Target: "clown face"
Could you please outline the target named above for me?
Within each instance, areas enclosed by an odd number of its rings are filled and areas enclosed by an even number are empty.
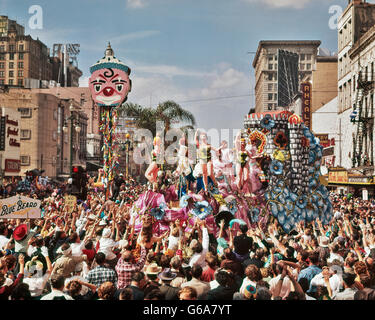
[[[111,107],[115,107],[120,105],[127,97],[128,93],[131,89],[131,82],[127,73],[122,70],[118,69],[106,68],[108,69],[100,69],[93,72],[89,80],[89,86],[91,91],[92,97],[96,104],[100,106]]]

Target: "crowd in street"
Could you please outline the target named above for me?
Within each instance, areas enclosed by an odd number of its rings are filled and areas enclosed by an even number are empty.
[[[236,231],[221,222],[219,236],[210,233],[204,220],[198,219],[190,232],[185,231],[185,221],[176,220],[170,224],[169,231],[157,238],[152,231],[152,215],[144,215],[141,232],[136,233],[130,218],[130,210],[135,200],[148,188],[130,179],[124,179],[109,201],[101,188],[89,188],[86,201],[80,201],[72,208],[65,206],[63,191],[58,188],[42,201],[42,218],[29,220],[11,219],[0,219],[0,299],[7,300],[269,300],[375,300],[375,202],[342,196],[331,193],[331,198],[334,209],[334,217],[329,225],[324,225],[318,220],[312,224],[299,223],[289,235],[284,233],[275,220],[269,224],[267,230],[240,225]]]

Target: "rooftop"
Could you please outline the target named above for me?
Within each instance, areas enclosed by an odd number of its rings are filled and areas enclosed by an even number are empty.
[[[322,44],[320,40],[261,40],[259,43],[257,51],[255,56],[254,58],[253,65],[254,69],[256,65],[259,58],[262,47],[267,46],[283,46],[287,45],[302,46],[309,46],[309,45],[318,47]]]

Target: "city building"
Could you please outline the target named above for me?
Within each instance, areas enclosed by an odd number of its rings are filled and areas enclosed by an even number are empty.
[[[44,170],[44,175],[51,177],[64,177],[69,175],[70,165],[70,153],[72,149],[72,163],[85,166],[86,162],[87,126],[88,118],[82,110],[79,110],[80,102],[70,99],[62,99],[48,92],[42,93],[40,89],[7,88],[0,93],[0,103],[2,106],[16,110],[20,113],[20,176],[24,176],[26,171],[35,169]],[[71,123],[68,119],[71,115],[75,113],[76,123],[72,129]],[[71,111],[69,107],[73,104],[76,111]],[[63,128],[65,124],[68,130],[65,134]],[[73,143],[69,142],[71,137]],[[79,130],[75,129],[79,126]]]
[[[100,110],[94,103],[91,97],[90,89],[86,87],[72,87],[68,88],[62,87],[53,87],[46,89],[39,89],[38,92],[42,93],[51,94],[59,98],[64,100],[68,99],[72,99],[78,102],[79,106],[82,110],[87,116],[87,127],[86,160],[91,163],[97,166],[102,166],[102,137],[99,130]]]
[[[281,109],[277,106],[278,96],[278,90],[277,73],[278,67],[277,54],[279,49],[298,54],[299,56],[299,81],[306,80],[311,80],[313,72],[316,68],[317,61],[318,49],[321,43],[320,41],[294,41],[286,40],[274,41],[260,41],[253,63],[253,66],[255,70],[255,89],[256,101],[255,112],[263,112]]]
[[[35,40],[29,35],[24,35],[24,29],[15,23],[8,23],[9,29],[0,36],[0,85],[19,86],[25,86],[25,79],[52,80],[52,64],[50,60],[48,48],[39,39]],[[4,26],[2,30],[6,30]]]
[[[338,71],[338,59],[337,55],[321,55],[320,49],[316,61],[316,69],[312,73],[311,84],[312,82],[312,104],[311,111],[314,112],[320,108],[325,105],[337,96]]]
[[[14,109],[2,107],[0,110],[0,163],[1,167],[0,170],[0,174],[1,178],[13,176],[19,176],[21,168],[20,167],[20,138],[21,132],[20,127],[20,115],[18,111]]]

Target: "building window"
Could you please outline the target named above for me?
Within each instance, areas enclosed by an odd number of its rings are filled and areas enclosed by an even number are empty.
[[[274,74],[270,73],[268,75],[268,80],[272,81],[273,79],[273,75]]]
[[[9,79],[8,82],[9,85],[13,85],[14,83],[13,79]]]
[[[31,130],[27,129],[23,130],[21,130],[20,133],[20,139],[23,140],[27,140],[31,139]]]
[[[311,70],[311,64],[307,64],[306,67],[307,70]]]
[[[21,164],[22,165],[27,166],[25,165],[30,165],[30,156],[28,155],[22,155],[20,156]]]
[[[17,81],[18,86],[23,86],[23,79],[18,79],[18,83]]]
[[[273,55],[269,55],[268,58],[269,61],[273,61]]]
[[[53,141],[57,141],[57,131],[53,131],[53,136],[52,137]]]
[[[9,60],[14,60],[14,53],[9,53]]]
[[[23,70],[18,70],[18,77],[23,77],[24,73],[23,75]]]
[[[5,72],[4,71],[0,71],[0,77],[3,77],[1,78],[5,77]]]
[[[301,70],[305,70],[305,64],[300,64],[300,68]]]
[[[15,52],[15,45],[9,45],[9,51],[11,52]]]
[[[5,68],[5,64],[6,63],[2,62],[0,64],[0,69],[4,69]]]
[[[311,60],[312,56],[311,54],[307,54],[306,56],[306,60]]]
[[[31,118],[32,116],[32,112],[31,108],[18,108],[19,113],[20,111],[21,117],[22,118]]]
[[[57,110],[54,110],[53,115],[53,119],[56,120],[57,120],[58,115]]]
[[[300,54],[300,60],[303,61],[305,60],[305,54]]]
[[[273,64],[269,64],[268,68],[269,70],[273,70]]]
[[[0,45],[0,52],[5,52],[5,45]]]
[[[14,63],[13,62],[9,62],[9,69],[14,69]]]
[[[271,83],[268,84],[268,89],[269,91],[273,91],[273,84]]]
[[[3,85],[5,84],[5,80],[4,79],[0,79],[0,84]]]
[[[274,94],[274,100],[277,100],[277,94]]]
[[[19,53],[19,60],[23,60],[24,58],[24,54],[23,53]]]
[[[1,53],[0,56],[0,60],[5,61],[6,60],[5,55],[6,54]]]
[[[22,62],[18,62],[18,68],[23,69],[24,67],[24,63]]]
[[[272,102],[271,104],[270,102],[268,105],[268,110],[272,110],[273,106]]]
[[[273,100],[273,94],[271,93],[269,94],[268,95],[268,100],[271,101]]]
[[[11,70],[9,72],[9,77],[14,77],[14,72],[15,71]]]
[[[21,44],[19,46],[19,51],[24,51],[24,46],[25,45]]]

